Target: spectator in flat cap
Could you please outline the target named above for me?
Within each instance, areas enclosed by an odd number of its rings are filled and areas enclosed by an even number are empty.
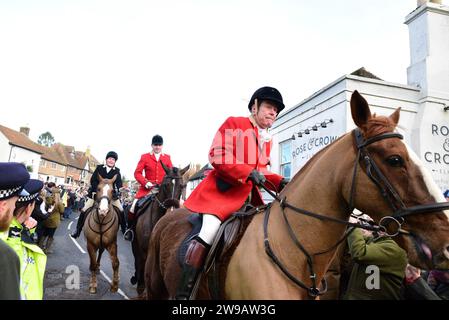
[[[43,187],[43,183],[39,180],[31,179],[25,186],[19,195],[14,212],[14,216],[10,225],[6,242],[17,254],[21,258],[20,261],[20,293],[23,300],[42,300],[43,294],[43,282],[47,258],[43,251],[34,242],[31,235],[36,225],[36,221],[30,217],[35,207],[37,198]]]
[[[23,164],[17,163],[8,163],[0,162],[0,300],[20,300],[20,262],[18,257],[14,251],[3,241],[7,236],[7,231],[13,216],[13,213],[18,196],[24,186],[28,181],[30,177],[28,172]]]

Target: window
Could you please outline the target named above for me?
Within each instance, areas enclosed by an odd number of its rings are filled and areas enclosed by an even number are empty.
[[[57,164],[55,162],[51,162],[51,167],[52,169],[56,169],[57,168]]]
[[[291,144],[291,140],[288,140],[281,143],[280,144],[280,174],[285,177],[287,178],[291,178],[291,169],[292,151],[291,153],[292,148]]]
[[[41,158],[40,165],[42,167],[46,167],[46,161],[42,159]]]

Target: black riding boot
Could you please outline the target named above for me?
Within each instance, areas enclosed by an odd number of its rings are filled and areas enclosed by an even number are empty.
[[[134,232],[137,218],[134,215],[133,219],[129,219],[126,231],[124,233],[124,239],[128,241],[133,241],[134,237]]]
[[[118,215],[120,226],[120,227],[122,234],[125,234],[126,230],[126,223],[125,219],[124,212],[118,209],[117,208]]]
[[[182,269],[182,274],[178,286],[175,299],[178,300],[190,300],[191,294],[196,281],[198,276],[202,270],[205,259],[210,248],[211,247],[198,237],[195,237],[190,243],[188,247]]]
[[[79,216],[76,228],[76,231],[73,233],[71,235],[72,238],[78,238],[82,230],[84,223],[86,215],[87,214],[83,211],[81,211]]]

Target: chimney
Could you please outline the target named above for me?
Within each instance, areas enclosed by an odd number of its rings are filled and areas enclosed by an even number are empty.
[[[30,128],[28,127],[20,127],[20,132],[24,134],[28,137],[29,137]]]
[[[85,155],[88,159],[90,156],[90,146],[87,146],[87,148],[85,152]]]
[[[417,6],[420,6],[428,2],[439,4],[442,4],[442,0],[418,0],[417,2]]]
[[[410,65],[407,70],[407,74],[408,84],[420,87],[423,96],[434,96],[447,97],[449,90],[449,83],[448,79],[449,69],[449,7],[436,0],[434,1],[417,1],[421,6],[408,15],[405,22],[408,26],[409,30],[410,46]]]

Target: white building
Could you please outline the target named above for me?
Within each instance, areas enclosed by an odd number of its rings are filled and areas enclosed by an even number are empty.
[[[405,23],[409,28],[411,63],[407,71],[408,84],[391,83],[379,79],[362,68],[351,74],[342,76],[279,116],[271,130],[273,135],[272,170],[286,176],[291,177],[319,150],[355,127],[351,117],[350,106],[350,96],[357,89],[368,102],[373,112],[384,115],[390,115],[396,108],[401,107],[399,129],[407,141],[431,171],[436,182],[443,191],[449,188],[449,6],[424,2],[406,17]]]
[[[0,125],[0,162],[18,162],[24,164],[30,172],[30,178],[37,179],[42,152],[39,145],[33,142],[28,138],[29,128],[22,127],[19,132]]]

